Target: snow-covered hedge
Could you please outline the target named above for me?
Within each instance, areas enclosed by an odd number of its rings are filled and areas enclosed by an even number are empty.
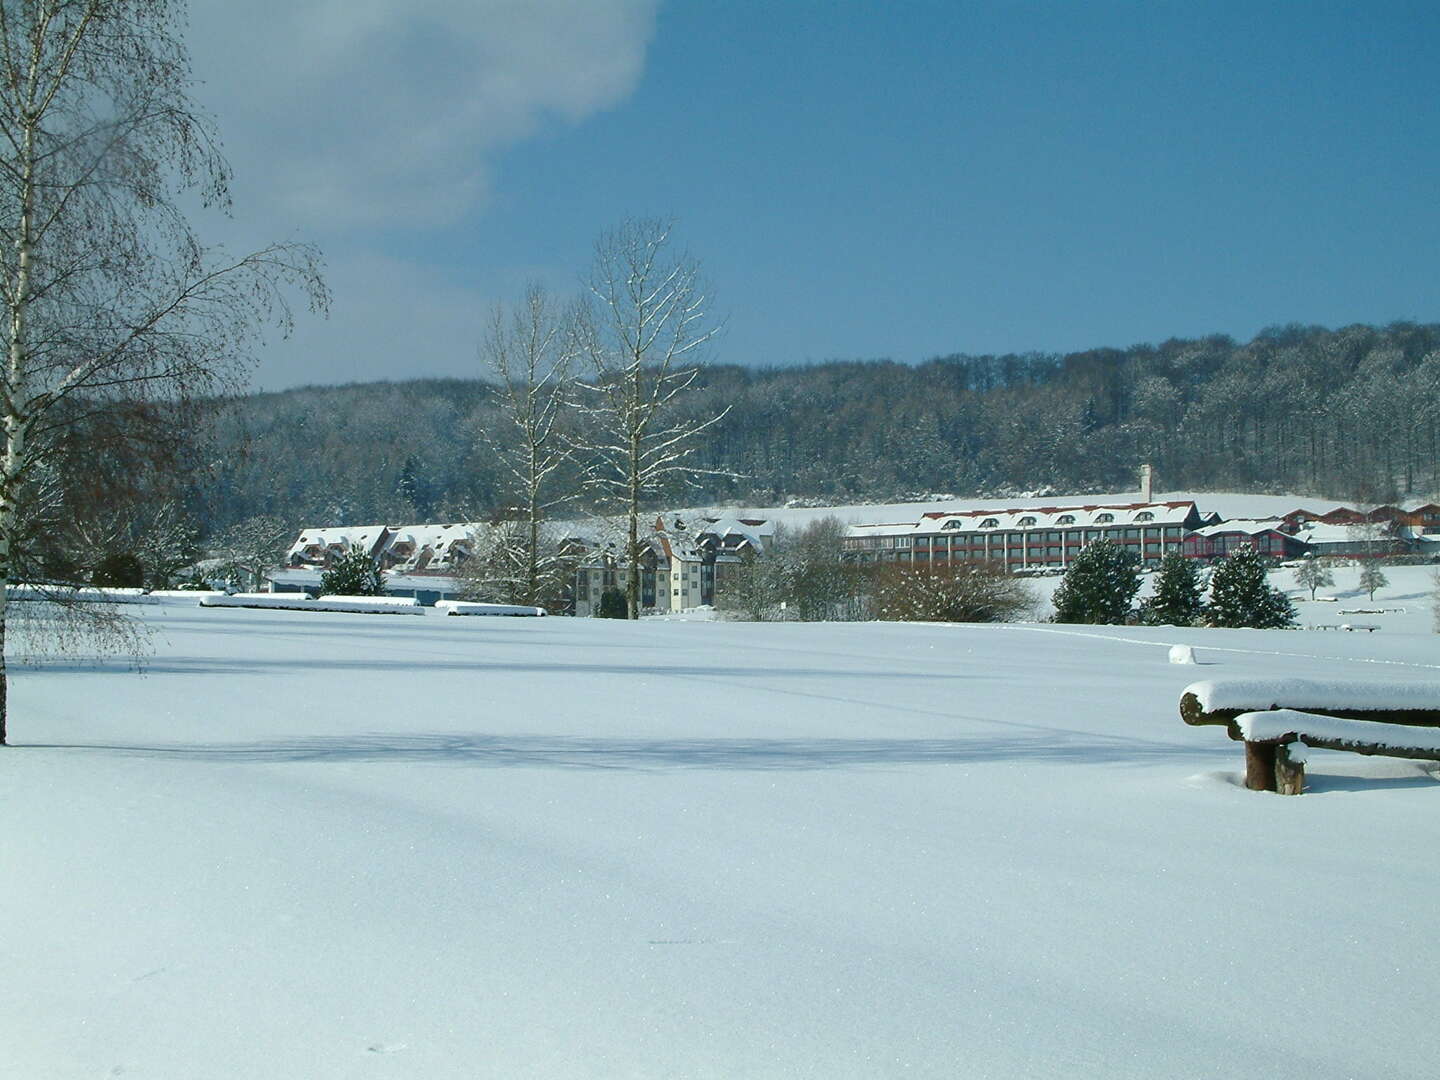
[[[202,607],[235,607],[286,610],[424,615],[425,611],[413,597],[374,597],[324,596],[315,600],[296,594],[240,593],[232,595],[206,595],[199,601]]]
[[[7,598],[11,600],[45,600],[53,597],[84,602],[125,603],[143,604],[161,602],[141,588],[114,588],[88,587],[70,588],[63,586],[44,586],[14,582],[7,587]]]
[[[1278,705],[1300,710],[1315,709],[1356,711],[1373,710],[1440,710],[1440,683],[1383,683],[1340,680],[1298,679],[1228,679],[1196,682],[1186,687],[1184,693],[1194,695],[1205,712],[1230,709],[1269,709]]]
[[[199,590],[173,589],[171,590],[154,590],[148,595],[158,602],[182,602],[197,603],[204,597],[222,596],[227,595],[220,590]]]
[[[513,605],[446,600],[436,602],[435,607],[449,615],[514,616],[546,616],[545,608]]]

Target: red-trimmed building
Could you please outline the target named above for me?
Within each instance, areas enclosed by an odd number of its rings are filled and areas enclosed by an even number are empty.
[[[1143,564],[1156,564],[1165,555],[1182,549],[1185,537],[1205,522],[1193,501],[1180,501],[924,513],[917,522],[852,526],[842,543],[845,557],[861,562],[920,562],[940,564],[977,560],[993,562],[1013,572],[1063,569],[1085,545],[1104,538],[1136,552]]]

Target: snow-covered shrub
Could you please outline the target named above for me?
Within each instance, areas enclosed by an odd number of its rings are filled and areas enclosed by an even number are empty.
[[[964,622],[999,622],[1016,620],[1032,613],[1037,600],[1024,580],[985,563],[962,563],[954,565],[909,564],[897,563],[876,568],[873,584],[873,602],[876,616],[882,620]]]

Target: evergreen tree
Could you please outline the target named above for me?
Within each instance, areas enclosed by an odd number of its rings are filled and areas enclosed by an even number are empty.
[[[1282,628],[1292,626],[1295,621],[1295,608],[1285,594],[1269,585],[1265,560],[1255,549],[1247,546],[1238,549],[1217,563],[1211,582],[1211,599],[1206,611],[1208,624],[1218,627]]]
[[[1203,609],[1203,587],[1199,569],[1194,560],[1172,551],[1163,558],[1155,582],[1154,594],[1142,604],[1142,621],[1149,625],[1192,626],[1199,622]]]
[[[1334,582],[1333,576],[1328,569],[1311,555],[1305,558],[1303,564],[1296,573],[1296,581],[1300,586],[1308,589],[1313,602],[1317,588],[1333,586]]]
[[[349,552],[337,558],[330,568],[322,574],[320,589],[322,595],[369,596],[384,595],[384,586],[379,568],[367,552],[360,547],[352,547]]]
[[[91,575],[91,582],[97,586],[133,588],[144,587],[144,567],[138,558],[131,552],[118,552],[105,555],[97,564]]]
[[[1063,623],[1123,624],[1129,616],[1133,599],[1139,588],[1139,560],[1135,553],[1108,540],[1099,540],[1088,545],[1073,559],[1052,599],[1056,610],[1055,621]]]
[[[625,593],[615,588],[605,590],[601,595],[597,617],[612,619],[626,619],[628,615],[627,605]]]
[[[1369,560],[1363,567],[1359,577],[1359,587],[1366,590],[1370,600],[1373,601],[1375,591],[1389,583],[1387,578],[1377,563]]]

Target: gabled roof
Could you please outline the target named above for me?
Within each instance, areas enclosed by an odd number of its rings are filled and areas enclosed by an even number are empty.
[[[1209,537],[1227,534],[1240,534],[1255,536],[1270,532],[1274,532],[1293,538],[1293,534],[1286,530],[1283,519],[1231,519],[1203,526],[1193,531],[1198,534]]]

